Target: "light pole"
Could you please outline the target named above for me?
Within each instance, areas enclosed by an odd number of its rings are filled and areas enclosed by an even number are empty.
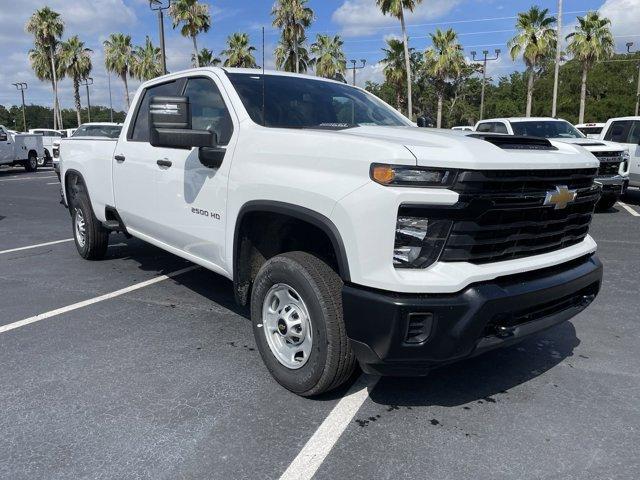
[[[112,97],[111,86],[110,77],[110,73],[111,72],[107,71],[108,75],[108,85],[109,95],[110,115],[110,122],[113,123],[113,114]]]
[[[21,92],[22,104],[23,127],[23,132],[27,132],[26,116],[25,111],[25,103],[24,92],[28,87],[26,82],[17,82],[12,84]]]
[[[563,1],[559,0],[558,3],[557,36],[557,43],[555,63],[554,78],[553,98],[552,105],[552,117],[556,118],[557,112],[557,101],[558,97],[559,77],[559,70],[561,59],[561,54],[562,40],[561,36],[562,32],[562,15]]]
[[[171,4],[171,0],[167,0],[166,6],[163,2],[163,0],[149,0],[149,5],[151,10],[158,12],[158,21],[159,35],[161,54],[162,69],[164,74],[168,73],[167,72],[166,63],[166,58],[165,39],[164,30],[163,11],[169,8]]]
[[[495,49],[495,57],[488,58],[489,51],[484,49],[483,53],[483,69],[483,78],[482,82],[481,95],[480,116],[479,120],[483,120],[484,111],[485,89],[486,85],[487,69],[487,61],[494,61],[498,60],[501,50],[499,49]],[[473,61],[476,61],[477,52],[473,51],[471,52]]]
[[[84,79],[84,82],[81,82],[80,85],[84,85],[86,87],[87,101],[87,112],[88,122],[91,122],[90,111],[91,106],[90,103],[89,86],[93,84],[93,79],[92,77],[88,77]]]
[[[635,117],[636,116],[640,115],[640,61],[638,64],[638,84],[636,96]],[[628,53],[636,53],[631,51],[631,47],[635,44],[633,42],[629,42],[626,44]]]
[[[351,60],[353,73],[353,86],[357,85],[356,84],[356,71],[360,69],[364,69],[366,65],[366,59],[361,59],[360,62],[361,62],[361,66],[357,66],[357,60]]]

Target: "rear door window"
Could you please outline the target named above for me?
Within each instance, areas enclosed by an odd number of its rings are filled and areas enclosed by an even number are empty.
[[[477,132],[486,133],[490,133],[494,131],[494,125],[496,125],[492,122],[487,122],[479,124],[476,130]]]
[[[615,142],[638,144],[640,140],[640,121],[626,120],[613,121],[605,135],[604,140]]]

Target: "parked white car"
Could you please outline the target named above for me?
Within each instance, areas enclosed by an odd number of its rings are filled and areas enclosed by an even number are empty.
[[[41,135],[31,134],[10,133],[3,125],[0,125],[0,165],[11,165],[9,166],[22,165],[28,171],[35,171],[41,163],[44,153]]]
[[[29,129],[29,133],[34,134],[41,135],[43,139],[43,145],[45,153],[42,165],[52,163],[53,159],[53,142],[63,137],[61,131],[52,129],[44,128],[37,128],[33,129]]]
[[[629,169],[628,168],[630,185],[640,188],[640,116],[630,116],[630,117],[611,118],[605,125],[600,138],[604,141],[609,141],[618,143],[623,145],[630,150]]]
[[[573,317],[593,301],[601,286],[602,268],[587,230],[601,189],[593,182],[600,163],[582,148],[562,142],[491,135],[478,138],[446,130],[418,128],[384,102],[364,90],[327,79],[279,72],[207,67],[174,73],[143,83],[136,93],[119,138],[72,137],[61,142],[61,174],[78,254],[89,260],[105,256],[111,231],[125,232],[232,280],[237,301],[250,307],[254,336],[263,361],[276,380],[295,393],[309,397],[337,387],[350,378],[357,360],[367,373],[423,375],[431,368],[505,346]]]
[[[596,181],[602,185],[602,196],[597,206],[599,210],[609,210],[625,192],[629,182],[629,153],[626,146],[614,142],[602,141],[587,138],[571,124],[565,120],[548,117],[519,117],[517,118],[503,118],[489,119],[478,122],[475,129],[477,133],[495,133],[528,137],[535,137],[552,139],[580,146],[593,154],[600,162],[599,172]]]
[[[584,123],[582,124],[578,124],[574,126],[588,138],[599,139],[603,129],[606,123]]]

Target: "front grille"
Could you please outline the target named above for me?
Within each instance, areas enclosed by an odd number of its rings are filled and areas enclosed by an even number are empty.
[[[600,167],[598,172],[598,176],[616,176],[619,172],[621,161],[613,161],[611,162],[601,162]]]
[[[593,184],[597,169],[577,169],[571,170],[485,171],[466,171],[459,174],[452,189],[460,194],[459,202],[450,209],[440,209],[428,214],[453,220],[449,236],[440,257],[440,261],[483,263],[510,260],[555,251],[581,242],[587,235],[595,205],[600,195],[600,189]],[[555,191],[557,186],[565,186],[577,192],[576,199],[564,208],[556,209],[554,205],[544,205],[547,193]]]

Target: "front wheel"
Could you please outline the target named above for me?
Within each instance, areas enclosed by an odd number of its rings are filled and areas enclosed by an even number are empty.
[[[612,208],[617,201],[617,199],[614,195],[610,197],[602,197],[598,202],[596,205],[596,210],[600,211],[601,212],[607,211]]]
[[[355,369],[355,359],[346,334],[342,310],[342,281],[335,271],[317,257],[304,252],[289,252],[270,259],[261,268],[254,283],[251,299],[251,316],[255,339],[262,358],[273,377],[287,389],[302,396],[314,396],[333,389],[347,381]]]
[[[105,229],[93,213],[90,202],[87,196],[83,191],[79,191],[73,198],[72,217],[72,223],[75,245],[81,257],[88,260],[98,260],[104,258],[108,247],[109,231]]]
[[[35,172],[39,166],[38,161],[37,155],[34,153],[30,153],[26,162],[24,163],[24,167],[27,172]]]

